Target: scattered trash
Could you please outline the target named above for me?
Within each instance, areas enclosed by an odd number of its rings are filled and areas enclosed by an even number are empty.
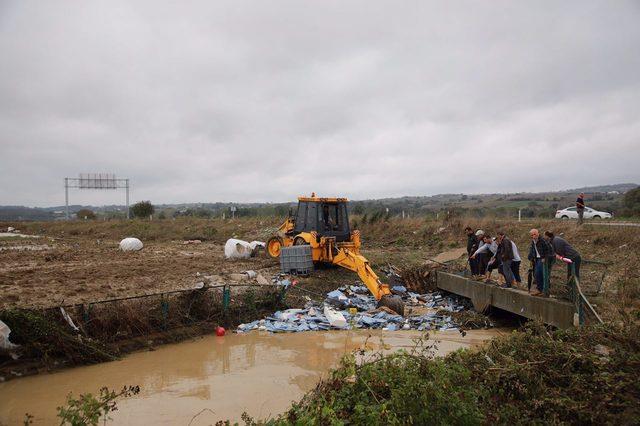
[[[271,284],[270,281],[260,274],[259,273],[256,277],[256,280],[258,284],[263,285],[269,285]]]
[[[142,249],[143,248],[143,244],[139,239],[130,237],[131,238],[125,238],[120,242],[119,247],[122,251],[138,251]]]
[[[250,243],[242,240],[231,238],[225,244],[224,251],[225,257],[229,259],[234,258],[249,258],[255,256],[258,251],[265,248],[266,246],[264,242],[254,241]]]
[[[17,230],[13,227],[9,226],[8,228],[7,226],[7,231],[5,232],[12,233],[16,231]]]
[[[226,330],[223,327],[219,326],[215,329],[216,336],[221,337],[225,335],[226,334]]]
[[[292,332],[354,328],[392,330],[458,330],[459,326],[453,318],[453,314],[468,309],[456,299],[450,296],[445,296],[439,292],[419,294],[407,290],[401,297],[407,306],[420,306],[428,309],[426,313],[404,317],[385,307],[377,308],[377,302],[365,286],[359,285],[343,286],[328,293],[324,303],[320,304],[309,300],[303,309],[291,309],[276,312],[269,317],[238,326],[237,333],[247,332],[251,330],[263,330],[273,332]],[[276,276],[273,281],[278,284],[287,287],[294,284],[280,276]]]
[[[257,274],[258,275],[255,271],[251,270],[246,271],[242,272],[247,275],[249,279],[252,279],[257,278]]]
[[[60,306],[60,310],[63,317],[67,323],[71,326],[74,331],[78,332],[79,330],[79,328],[75,325],[73,321],[69,315],[62,306],[61,308]]]
[[[341,312],[335,310],[327,305],[324,305],[324,314],[332,327],[337,328],[343,328],[347,326],[347,322],[344,316]]]
[[[193,240],[187,240],[183,242],[183,245],[196,244],[201,244],[202,242],[201,240],[197,239]]]

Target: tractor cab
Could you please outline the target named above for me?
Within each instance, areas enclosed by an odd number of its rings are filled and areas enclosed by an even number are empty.
[[[347,200],[343,198],[300,197],[297,212],[295,216],[295,225],[293,231],[294,234],[299,234],[303,232],[316,232],[319,237],[335,237],[337,242],[350,241],[350,230],[348,217]]]

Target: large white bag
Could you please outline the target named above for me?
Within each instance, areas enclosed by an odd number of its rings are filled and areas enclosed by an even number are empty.
[[[120,242],[119,246],[121,250],[126,251],[137,251],[142,249],[143,248],[143,244],[139,239],[135,238],[125,238]]]
[[[265,243],[257,241],[252,241],[251,243],[241,240],[232,238],[227,241],[224,248],[225,258],[249,258],[253,256],[256,252],[259,247],[265,248]]]
[[[9,335],[11,332],[10,328],[6,324],[0,320],[0,349],[9,350],[17,349],[19,345],[12,344],[9,340]]]

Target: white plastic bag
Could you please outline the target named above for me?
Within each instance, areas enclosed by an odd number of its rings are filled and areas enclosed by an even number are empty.
[[[335,310],[327,305],[324,305],[324,314],[327,319],[332,327],[340,328],[344,328],[347,326],[347,322],[343,314],[339,311]]]
[[[0,319],[0,349],[2,349],[10,351],[19,347],[19,345],[14,344],[9,341],[9,336],[11,332],[10,328],[2,321]]]
[[[143,244],[139,239],[129,237],[131,238],[126,238],[121,241],[119,245],[119,248],[123,251],[138,251],[142,249],[143,248]]]

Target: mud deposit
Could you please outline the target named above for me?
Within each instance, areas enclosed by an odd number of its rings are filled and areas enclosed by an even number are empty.
[[[382,332],[378,330],[314,332],[291,334],[272,334],[255,332],[244,334],[231,334],[221,338],[209,336],[190,342],[166,346],[155,351],[132,354],[123,360],[0,383],[0,424],[20,424],[26,412],[35,416],[34,424],[56,424],[56,407],[63,403],[68,393],[96,392],[104,385],[116,390],[125,385],[140,385],[141,391],[139,395],[119,403],[119,410],[113,413],[114,424],[188,424],[197,413],[202,412],[191,424],[196,425],[212,424],[219,419],[239,420],[244,411],[255,417],[263,419],[274,416],[286,410],[292,402],[314,387],[320,378],[336,365],[343,354],[366,345],[368,349],[389,351],[412,348],[415,339],[422,335],[418,332]],[[464,338],[459,332],[440,332],[431,335],[437,342],[437,355],[444,355],[457,349],[473,347],[505,331],[493,329],[469,331]]]

